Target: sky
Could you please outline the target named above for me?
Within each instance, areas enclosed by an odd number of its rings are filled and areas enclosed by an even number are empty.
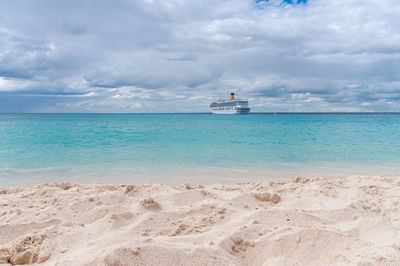
[[[227,98],[232,91],[240,98],[248,99],[254,112],[293,112],[400,111],[400,1],[396,0],[271,0],[267,1],[253,0],[195,0],[58,0],[2,0],[0,12],[0,112],[83,112],[87,113],[200,112],[208,112],[210,101]]]

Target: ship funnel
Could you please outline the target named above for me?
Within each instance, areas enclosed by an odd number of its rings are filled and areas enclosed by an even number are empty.
[[[234,93],[231,93],[230,95],[230,99],[233,100],[235,98]]]

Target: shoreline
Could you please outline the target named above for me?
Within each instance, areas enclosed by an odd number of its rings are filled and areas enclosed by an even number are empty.
[[[35,263],[69,265],[85,264],[112,265],[144,264],[149,265],[203,264],[208,265],[258,265],[267,264],[280,265],[293,264],[306,265],[339,264],[364,265],[373,264],[398,265],[400,258],[400,176],[351,176],[343,178],[312,178],[300,177],[287,180],[266,180],[207,185],[185,184],[174,186],[159,184],[128,185],[94,184],[71,184],[67,182],[36,185],[32,187],[16,187],[0,188],[0,263]]]
[[[269,167],[251,166],[210,166],[206,167],[202,166],[195,167],[191,166],[157,166],[151,167],[146,165],[141,167],[111,166],[54,167],[42,168],[24,168],[20,169],[14,168],[4,169],[0,169],[0,187],[15,187],[19,186],[28,187],[51,182],[61,182],[68,181],[72,183],[87,184],[97,183],[110,184],[126,184],[130,183],[139,184],[166,184],[172,186],[176,186],[184,182],[198,183],[204,185],[211,185],[217,183],[225,184],[236,182],[255,182],[268,180],[288,180],[301,176],[312,177],[339,178],[351,176],[369,176],[373,175],[396,176],[400,171],[399,164],[392,163],[380,164],[355,164],[351,162],[346,164],[342,163],[324,163],[309,164],[283,163]]]

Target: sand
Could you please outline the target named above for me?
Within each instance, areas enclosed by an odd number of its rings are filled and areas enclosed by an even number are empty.
[[[246,183],[219,184],[206,186],[190,184],[173,187],[160,184],[138,185],[73,184],[66,183],[43,184],[28,188],[0,188],[0,264],[23,264],[34,263],[46,265],[328,265],[400,265],[400,177],[362,176],[353,176],[345,178],[332,179],[303,177],[285,181],[267,181]]]

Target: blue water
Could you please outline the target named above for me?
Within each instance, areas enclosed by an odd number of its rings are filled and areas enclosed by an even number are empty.
[[[161,182],[166,183],[193,182],[221,182],[247,178],[290,177],[301,175],[316,175],[333,176],[351,174],[400,174],[400,114],[382,114],[253,114],[245,116],[222,116],[207,114],[0,114],[0,185],[29,185],[41,182],[50,182],[64,180],[75,182],[122,182],[126,183]]]

